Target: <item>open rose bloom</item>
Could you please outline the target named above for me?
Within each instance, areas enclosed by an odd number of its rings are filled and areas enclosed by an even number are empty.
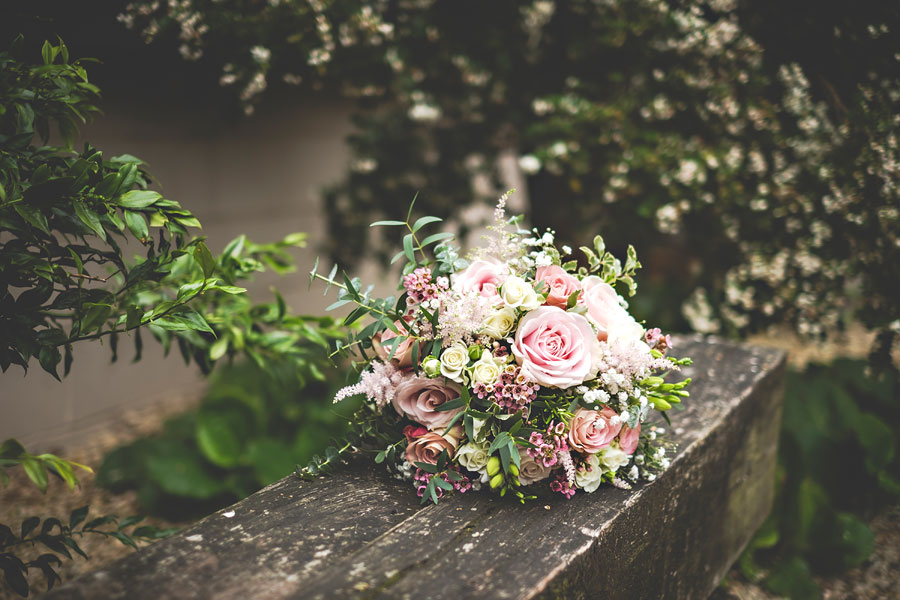
[[[633,274],[638,265],[632,248],[624,268],[606,252],[601,239],[581,257],[555,245],[552,232],[527,234],[507,227],[504,196],[498,205],[488,244],[472,251],[469,261],[442,235],[417,234],[422,225],[440,220],[427,218],[410,223],[404,253],[408,261],[401,284],[402,295],[392,300],[372,299],[347,283],[312,274],[341,288],[341,299],[355,304],[354,321],[363,313],[371,317],[369,324],[351,330],[351,339],[337,348],[358,350],[363,367],[358,382],[341,390],[334,401],[362,395],[366,404],[355,418],[361,433],[374,441],[362,445],[399,478],[410,481],[423,501],[435,501],[446,495],[486,488],[526,500],[539,488],[571,498],[578,490],[590,493],[609,484],[624,488],[641,480],[653,480],[668,464],[662,429],[650,419],[657,411],[666,411],[686,397],[689,379],[664,381],[662,377],[690,361],[667,356],[673,340],[658,329],[647,329],[631,314],[622,293],[634,292]]]

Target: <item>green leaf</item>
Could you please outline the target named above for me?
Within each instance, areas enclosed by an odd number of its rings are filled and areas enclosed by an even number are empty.
[[[21,527],[20,539],[25,539],[40,523],[40,518],[36,516],[32,516],[27,518],[22,522]]]
[[[416,232],[424,226],[433,223],[442,221],[442,219],[437,217],[431,216],[424,216],[419,218],[412,227],[412,233]]]
[[[406,234],[403,239],[403,253],[404,255],[410,263],[415,263],[415,259],[413,243],[412,234]]]
[[[87,207],[82,200],[75,199],[73,203],[74,210],[81,221],[99,237],[106,242],[106,233],[102,226],[98,215]]]
[[[132,190],[122,195],[119,200],[119,205],[131,209],[147,208],[163,197],[159,193],[149,190]]]
[[[204,456],[213,463],[222,467],[231,467],[237,464],[241,454],[241,443],[232,429],[229,419],[223,415],[211,413],[199,413],[196,430],[196,439],[199,447]]]
[[[149,231],[146,220],[141,213],[129,210],[125,210],[124,213],[125,221],[129,229],[132,233],[139,241],[144,242],[146,241],[149,235]]]
[[[440,412],[452,410],[459,408],[465,405],[465,401],[461,397],[457,397],[446,402],[434,409],[435,411]]]
[[[48,485],[48,474],[44,463],[31,457],[27,457],[21,463],[23,468],[28,476],[39,488],[42,492],[46,492]]]
[[[72,511],[70,515],[69,526],[70,528],[74,528],[85,520],[86,517],[89,512],[89,506],[83,506]]]
[[[226,354],[229,346],[229,338],[225,336],[222,336],[211,345],[209,351],[209,356],[211,360],[216,361]]]
[[[206,278],[210,277],[215,271],[217,265],[215,260],[207,246],[202,242],[198,242],[193,253],[194,258],[200,265]]]
[[[385,220],[383,221],[377,221],[370,224],[370,227],[383,226],[402,226],[407,224],[404,222],[392,220]]]
[[[818,586],[812,578],[809,568],[806,562],[798,556],[794,556],[778,563],[778,564],[764,581],[767,588],[777,594],[789,597],[793,600],[818,600],[822,597],[822,593]]]
[[[437,242],[452,238],[454,237],[454,234],[449,232],[440,232],[427,236],[421,243],[422,247],[426,247],[431,244]]]
[[[190,331],[188,330],[203,331],[214,334],[216,333],[210,326],[204,317],[194,310],[188,310],[179,314],[162,317],[152,320],[153,324],[170,331]]]

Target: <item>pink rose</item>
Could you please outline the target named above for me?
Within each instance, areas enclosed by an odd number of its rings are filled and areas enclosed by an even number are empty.
[[[443,378],[432,379],[423,377],[412,377],[402,382],[396,386],[392,403],[398,413],[430,429],[434,429],[446,427],[457,413],[463,411],[464,407],[443,411],[435,410],[441,405],[460,396],[461,390],[460,386]]]
[[[382,361],[387,362],[388,358],[391,354],[391,346],[385,347],[388,342],[399,336],[408,336],[409,334],[403,321],[398,320],[393,323],[398,330],[400,334],[395,333],[388,328],[383,331],[376,334],[372,339],[372,345],[375,352]],[[399,343],[394,351],[390,362],[396,367],[401,368],[407,368],[412,366],[412,347],[415,341],[413,337],[408,337]]]
[[[641,424],[639,422],[635,428],[630,428],[625,425],[623,425],[618,438],[620,449],[629,455],[633,454],[638,446],[641,428]]]
[[[462,426],[456,425],[443,436],[436,432],[429,432],[422,436],[414,439],[408,445],[405,454],[405,459],[411,463],[418,462],[432,464],[436,464],[438,458],[442,451],[447,450],[449,459],[453,457],[463,435]]]
[[[499,299],[498,289],[510,274],[507,267],[501,263],[484,260],[475,260],[466,269],[452,276],[453,280],[453,288],[461,292],[478,291],[482,297]]]
[[[568,299],[571,294],[581,289],[581,285],[577,278],[571,275],[557,265],[536,268],[536,281],[544,281],[546,285],[542,291],[548,294],[545,304],[558,307],[564,309],[566,308]]]
[[[615,291],[612,286],[596,276],[588,276],[581,283],[583,291],[578,301],[587,307],[589,317],[598,327],[598,340],[611,342],[641,339],[643,335],[643,329],[620,303],[621,298]]]
[[[617,414],[609,407],[599,411],[583,408],[578,409],[569,424],[569,442],[571,447],[586,454],[594,454],[606,447],[616,438],[622,428],[621,424],[611,425],[609,420]]]
[[[542,306],[526,314],[519,323],[512,350],[525,375],[542,386],[564,388],[580,384],[597,373],[592,373],[592,357],[598,350],[594,331],[583,316],[552,306]]]

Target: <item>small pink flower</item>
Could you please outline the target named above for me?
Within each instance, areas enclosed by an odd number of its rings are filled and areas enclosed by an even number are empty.
[[[617,414],[608,407],[600,411],[583,408],[578,409],[569,424],[569,443],[571,447],[586,454],[594,454],[606,447],[616,438],[622,428],[621,424],[611,425],[609,420]]]
[[[446,450],[449,458],[453,457],[463,435],[462,426],[456,425],[443,436],[436,432],[429,432],[422,436],[415,439],[408,444],[405,454],[405,459],[412,463],[420,462],[421,463],[436,464],[438,458],[442,451]]]
[[[375,352],[382,361],[388,362],[388,358],[391,354],[391,346],[385,347],[388,342],[399,336],[408,336],[409,333],[403,321],[397,320],[394,324],[400,334],[395,333],[388,328],[372,337],[372,345]],[[412,347],[415,341],[413,337],[407,337],[404,341],[400,342],[397,346],[390,361],[395,367],[404,368],[412,367]],[[405,320],[409,321],[412,317],[404,317]]]
[[[621,304],[621,299],[612,286],[596,276],[588,276],[581,282],[583,291],[579,299],[579,303],[584,304],[588,310],[588,316],[598,327],[598,340],[603,341],[632,340],[641,339],[643,335],[643,329]]]
[[[443,411],[436,410],[441,405],[458,397],[461,392],[460,386],[455,383],[442,378],[411,377],[397,385],[392,403],[398,413],[430,429],[445,428],[450,422],[464,407]]]
[[[577,278],[568,273],[561,267],[557,265],[552,265],[537,268],[535,279],[537,281],[542,281],[546,284],[542,291],[548,294],[545,304],[565,309],[570,295],[577,291],[581,291],[581,284]]]
[[[624,425],[622,427],[619,437],[619,443],[620,449],[629,455],[634,453],[638,445],[640,437],[641,425],[639,422],[635,428],[630,428]]]
[[[526,314],[519,323],[512,350],[525,375],[544,387],[566,388],[580,384],[592,374],[593,358],[599,350],[594,331],[583,316],[552,306],[542,306]]]
[[[498,290],[509,275],[508,267],[498,262],[483,260],[475,260],[466,269],[452,276],[453,282],[453,288],[461,292],[477,291],[481,296],[499,300]]]

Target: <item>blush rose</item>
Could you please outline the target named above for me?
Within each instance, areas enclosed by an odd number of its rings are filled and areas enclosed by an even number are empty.
[[[551,265],[537,268],[535,277],[536,281],[542,281],[546,284],[543,290],[547,295],[545,304],[565,309],[570,295],[581,290],[581,284],[577,278],[568,273],[558,265]]]
[[[399,336],[408,336],[408,332],[403,321],[397,320],[394,324],[398,330],[399,334],[387,329],[373,336],[372,341],[373,348],[377,356],[384,362],[388,362],[388,357],[391,356],[391,346],[385,347],[388,342]],[[410,337],[398,343],[396,348],[390,361],[395,367],[402,368],[408,368],[412,366],[412,347],[415,340]]]
[[[641,426],[639,422],[635,428],[630,428],[624,425],[623,426],[619,435],[619,448],[628,455],[630,455],[634,453],[638,445],[640,436]]]
[[[552,306],[542,306],[530,312],[520,321],[512,348],[513,353],[526,376],[545,387],[566,388],[579,384],[596,375],[593,359],[599,351],[594,331],[583,316]]]
[[[436,411],[443,404],[460,396],[461,390],[459,385],[441,378],[412,377],[397,385],[392,403],[398,413],[430,429],[445,428],[455,416],[465,408],[462,407],[445,411]]]
[[[467,268],[453,276],[453,288],[462,292],[477,291],[481,296],[499,300],[499,289],[509,275],[509,269],[501,263],[484,260],[475,260]]]
[[[583,408],[577,410],[569,424],[568,438],[571,447],[585,454],[594,454],[606,447],[616,438],[622,428],[621,424],[612,425],[610,421],[616,414],[611,408],[605,408],[600,411]]]
[[[445,436],[433,431],[414,439],[408,444],[405,454],[406,460],[412,463],[418,462],[432,464],[436,464],[439,456],[446,449],[449,458],[453,457],[463,435],[462,427],[456,424]]]

